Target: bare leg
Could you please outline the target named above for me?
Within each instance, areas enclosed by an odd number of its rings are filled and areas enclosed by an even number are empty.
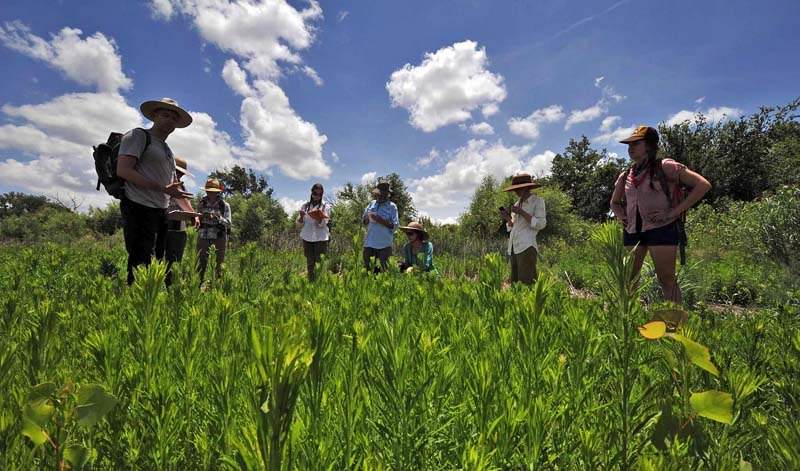
[[[677,246],[649,246],[649,252],[653,261],[657,277],[661,285],[664,298],[677,304],[682,304],[682,296],[677,282],[676,273],[676,260]]]
[[[637,245],[639,246],[625,246],[630,251],[634,251],[634,264],[633,268],[632,277],[636,280],[636,284],[638,287],[638,282],[641,269],[648,250],[648,246]]]

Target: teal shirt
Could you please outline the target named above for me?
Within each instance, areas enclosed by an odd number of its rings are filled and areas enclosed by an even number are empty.
[[[418,270],[427,272],[436,270],[433,264],[433,244],[428,241],[422,243],[422,245],[419,251],[414,258],[412,251],[411,243],[406,243],[403,248],[404,261],[406,265],[415,267]]]

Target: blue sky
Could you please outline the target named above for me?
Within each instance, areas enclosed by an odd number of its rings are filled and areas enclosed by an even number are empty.
[[[0,191],[24,191],[83,201],[85,206],[106,204],[108,199],[95,191],[90,146],[112,132],[145,123],[136,111],[143,100],[168,96],[176,99],[195,116],[195,124],[169,137],[174,152],[187,158],[196,176],[189,186],[194,191],[212,169],[240,163],[268,173],[276,194],[289,209],[305,198],[312,183],[320,180],[330,194],[346,182],[368,182],[373,174],[399,173],[410,187],[418,208],[439,221],[449,221],[463,211],[475,186],[487,173],[500,177],[522,170],[547,174],[553,154],[561,151],[571,138],[586,134],[596,146],[624,155],[616,139],[636,124],[685,119],[700,111],[717,121],[753,112],[761,105],[781,105],[799,96],[800,63],[795,59],[800,46],[798,1],[516,1],[325,1],[231,0],[77,1],[5,0],[0,8]]]

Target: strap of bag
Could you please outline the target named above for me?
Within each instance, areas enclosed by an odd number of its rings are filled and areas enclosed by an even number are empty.
[[[680,259],[680,263],[682,266],[686,264],[686,248],[688,240],[685,228],[685,220],[686,216],[683,212],[675,222],[678,233],[678,243]],[[660,159],[657,172],[660,184],[668,200],[669,207],[670,209],[674,208],[674,201],[672,198],[671,191],[661,165],[661,161]]]

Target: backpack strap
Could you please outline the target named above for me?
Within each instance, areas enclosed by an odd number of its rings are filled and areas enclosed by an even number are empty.
[[[676,221],[676,224],[678,232],[678,243],[680,263],[682,266],[686,264],[686,248],[688,241],[685,225],[686,217],[685,211]],[[662,188],[668,201],[669,207],[670,209],[674,208],[674,202],[671,195],[671,191],[669,187],[667,179],[662,167],[662,163],[663,159],[659,159],[656,174]]]
[[[658,164],[656,168],[656,176],[668,201],[669,208],[672,209],[674,206],[674,202],[672,198],[671,191],[665,174],[663,170],[662,165],[663,159],[659,159]]]
[[[142,151],[142,155],[144,154],[151,143],[151,138],[150,134],[146,129],[142,128],[136,128],[136,129],[141,131],[144,133],[145,137],[145,145]]]

